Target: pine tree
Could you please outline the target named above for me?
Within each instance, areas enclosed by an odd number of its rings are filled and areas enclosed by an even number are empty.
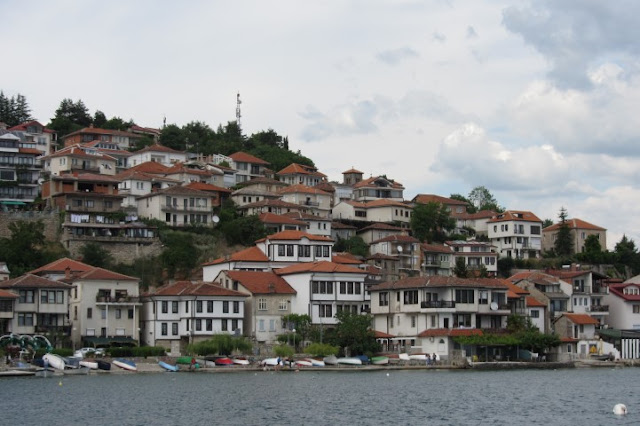
[[[554,249],[557,256],[571,256],[573,253],[573,237],[571,233],[567,219],[568,215],[566,210],[563,206],[560,211],[558,216],[560,220],[559,226],[554,244]]]

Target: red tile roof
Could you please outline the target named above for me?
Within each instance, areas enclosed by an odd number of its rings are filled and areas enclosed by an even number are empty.
[[[468,213],[458,214],[456,217],[459,219],[468,220],[485,219],[489,219],[497,215],[498,213],[494,211],[490,210],[482,210],[475,213]]]
[[[229,189],[206,183],[200,182],[192,182],[184,186],[185,187],[201,191],[214,192],[220,192],[230,194],[232,191]]]
[[[68,268],[72,274],[77,274],[86,272],[95,267],[69,258],[62,258],[57,260],[38,268],[27,273],[32,274],[38,275],[51,274],[57,274],[64,273]]]
[[[283,186],[288,186],[288,184],[284,182],[274,179],[266,177],[258,177],[247,181],[236,183],[236,187],[244,187],[253,185],[264,184],[269,184]]]
[[[354,168],[352,168],[346,171],[342,172],[342,174],[364,174],[364,173]]]
[[[154,144],[146,147],[139,150],[133,152],[134,154],[148,152],[150,151],[153,152],[178,153],[184,153],[184,151],[178,151],[168,147],[158,144],[160,143],[156,143]]]
[[[132,133],[124,131],[106,129],[91,127],[87,127],[80,130],[71,133],[64,136],[64,140],[71,136],[79,134],[97,134],[106,135],[121,136],[125,136],[133,138],[139,138],[139,135]]]
[[[547,305],[544,303],[539,301],[533,297],[529,296],[527,296],[526,299],[526,306],[529,307],[545,307],[546,309]]]
[[[310,187],[305,185],[299,184],[295,184],[281,189],[278,191],[280,194],[299,193],[319,195],[323,195],[330,196],[330,194],[322,190],[315,187]]]
[[[277,175],[298,174],[306,174],[316,176],[323,178],[326,178],[326,175],[317,171],[315,167],[303,165],[295,163],[291,163],[291,164],[287,166],[275,174]]]
[[[372,223],[372,224],[358,230],[357,233],[359,233],[364,232],[368,230],[383,230],[396,231],[400,231],[404,232],[406,228],[403,228],[396,226],[378,222],[374,223]]]
[[[19,296],[9,291],[4,290],[0,289],[0,299],[9,299],[7,298],[15,299]],[[1,281],[0,284],[2,283]]]
[[[148,161],[129,168],[128,170],[131,171],[133,170],[147,173],[160,174],[164,174],[168,171],[170,167],[165,166],[159,162]]]
[[[307,224],[306,222],[294,219],[286,215],[277,215],[273,213],[267,213],[262,213],[258,216],[261,222],[268,224],[286,224],[300,226],[306,228]]]
[[[59,281],[52,280],[32,274],[26,274],[16,278],[8,280],[0,281],[0,288],[67,288],[71,287],[69,284]]]
[[[632,283],[623,283],[619,284],[615,284],[609,285],[609,290],[610,294],[614,295],[623,299],[627,301],[631,301],[635,302],[640,301],[640,294],[628,294],[624,293],[624,289],[630,286],[633,287],[640,288],[640,284]]]
[[[269,259],[267,257],[259,248],[254,246],[234,253],[227,257],[219,258],[209,262],[203,264],[202,266],[214,265],[221,264],[228,262],[268,262]]]
[[[24,154],[42,155],[42,153],[44,152],[34,148],[19,148],[19,153]]]
[[[450,254],[454,253],[453,249],[451,247],[440,244],[433,244],[422,243],[420,246],[423,252],[432,252]]]
[[[381,331],[375,330],[374,329],[374,334],[375,338],[394,338],[395,336]]]
[[[137,278],[121,274],[101,268],[96,267],[78,276],[77,279],[86,280],[101,280],[124,281],[139,281],[139,279]]]
[[[488,223],[492,223],[508,221],[521,221],[538,222],[542,222],[536,215],[531,212],[527,211],[508,210],[502,213],[497,214],[494,218],[488,220]]]
[[[245,287],[249,291],[254,294],[296,294],[297,292],[281,277],[273,272],[243,271],[226,271],[227,276],[233,280],[237,281]]]
[[[391,235],[374,241],[370,244],[374,244],[386,242],[412,243],[417,243],[421,242],[417,239],[413,237],[404,235]]]
[[[435,202],[440,203],[444,205],[458,205],[465,206],[469,204],[467,202],[449,198],[433,194],[417,194],[412,200],[413,202],[423,204],[427,204],[430,202]]]
[[[334,253],[332,257],[332,262],[342,264],[346,264],[359,265],[363,263],[363,261],[357,258],[352,254],[350,253]]]
[[[259,158],[247,153],[243,152],[237,152],[230,155],[228,156],[235,162],[241,162],[259,164],[271,164]]]
[[[292,274],[313,272],[324,273],[350,273],[366,275],[366,272],[360,269],[345,265],[326,261],[322,261],[318,262],[309,262],[296,264],[276,270],[275,273],[279,275],[288,275]]]
[[[339,229],[357,229],[357,227],[352,225],[350,225],[335,221],[334,220],[331,224],[332,229],[338,230]]]
[[[234,297],[248,297],[248,295],[240,292],[224,288],[213,283],[203,282],[178,281],[178,282],[164,286],[158,289],[154,293],[148,294],[151,296],[211,296]]]
[[[380,179],[389,182],[389,187],[396,189],[404,189],[403,185],[396,181],[391,180],[382,176],[377,176],[375,177],[371,177],[367,179],[363,179],[363,180],[353,185],[354,188],[360,188],[369,186],[373,186],[377,187],[375,182]]]
[[[21,131],[27,131],[27,127],[35,125],[38,126],[42,127],[44,133],[55,133],[55,131],[47,128],[36,120],[32,120],[17,125],[9,128],[6,130],[12,131],[16,130]]]
[[[602,231],[606,231],[606,229],[577,218],[567,219],[566,222],[570,229],[581,229]],[[562,224],[559,222],[543,229],[545,232],[558,230]]]
[[[300,205],[283,201],[279,199],[274,199],[268,198],[260,201],[247,204],[240,207],[243,209],[255,208],[266,207],[275,207],[296,209],[306,208]]]
[[[452,337],[472,336],[476,335],[479,336],[483,335],[483,331],[480,329],[463,329],[459,328],[449,329],[440,328],[438,329],[431,329],[425,330],[417,335],[420,337],[441,337],[445,336]]]
[[[70,156],[70,157],[85,158],[107,161],[112,161],[116,162],[116,159],[108,155],[102,153],[96,150],[99,153],[95,154],[90,154],[86,152],[80,144],[76,144],[59,150],[52,154],[41,157],[44,159],[63,157]]]
[[[590,316],[586,314],[566,313],[562,315],[566,317],[575,324],[582,325],[588,325],[592,324],[595,325],[599,324],[598,320],[597,320]]]
[[[185,195],[197,197],[208,198],[210,199],[213,195],[211,193],[190,188],[186,186],[176,185],[170,187],[164,188],[138,197],[138,199],[144,199],[152,197],[170,195]]]

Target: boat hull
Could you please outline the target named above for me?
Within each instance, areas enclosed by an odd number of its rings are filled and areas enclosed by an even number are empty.
[[[94,361],[84,361],[84,360],[79,362],[79,366],[82,367],[86,367],[94,370],[99,368],[98,365],[98,363]]]
[[[129,360],[121,359],[117,359],[113,361],[113,364],[120,368],[130,371],[137,371],[137,368],[134,362]]]
[[[371,359],[371,363],[374,365],[388,365],[389,363],[389,358],[387,357],[381,356],[379,357],[372,357]]]
[[[46,363],[52,368],[59,370],[64,370],[66,365],[64,359],[61,357],[57,355],[48,353],[43,356],[43,359],[45,363]]]
[[[362,365],[362,360],[358,358],[350,357],[342,357],[344,358],[339,358],[337,359],[337,363],[343,365]]]
[[[96,362],[98,366],[98,369],[107,371],[111,370],[111,363],[110,363],[106,361],[98,360]]]
[[[240,358],[235,358],[231,361],[233,361],[233,364],[238,365],[246,366],[250,364],[249,360],[244,359]]]
[[[172,365],[162,361],[159,361],[159,365],[164,369],[171,372],[175,372],[179,371],[179,367],[176,365]]]

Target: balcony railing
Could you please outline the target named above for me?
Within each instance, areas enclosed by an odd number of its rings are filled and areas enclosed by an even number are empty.
[[[591,293],[591,287],[589,286],[577,286],[579,287],[574,287],[574,291],[573,289],[574,294],[577,293],[581,293],[587,294]]]
[[[165,204],[161,206],[162,211],[181,212],[189,213],[190,212],[209,212],[211,209],[207,206],[189,206],[185,207],[184,205],[167,205]]]
[[[421,308],[425,309],[442,308],[455,308],[455,301],[424,301],[422,302],[421,303]]]
[[[587,306],[587,311],[590,312],[609,312],[609,305],[592,305],[588,307]]]
[[[311,201],[310,201],[304,200],[306,201],[302,201],[298,204],[306,206],[318,207],[320,204],[319,202]]]
[[[36,325],[35,328],[35,332],[38,333],[61,333],[66,335],[70,335],[71,327],[69,326],[64,326],[44,325]]]
[[[137,303],[140,301],[140,297],[134,296],[121,296],[115,297],[99,295],[95,298],[97,303],[107,303],[116,304],[121,303],[126,304],[133,303]]]

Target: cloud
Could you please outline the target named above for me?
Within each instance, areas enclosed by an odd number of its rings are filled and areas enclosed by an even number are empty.
[[[336,134],[344,135],[365,134],[375,131],[377,127],[374,122],[378,113],[377,105],[371,101],[359,101],[354,103],[342,105],[334,108],[327,113],[322,113],[312,106],[308,106],[306,110],[300,113],[301,117],[311,122],[303,130],[301,136],[305,141],[315,141],[324,139]]]
[[[640,77],[635,75],[629,76],[618,65],[606,63],[587,74],[593,90],[585,91],[559,88],[547,81],[538,81],[533,83],[510,105],[507,114],[515,133],[529,140],[536,138],[552,144],[561,152],[570,153],[600,153],[613,156],[629,156],[640,157],[640,129],[637,125],[637,112],[640,108]]]
[[[467,29],[466,34],[466,38],[469,39],[473,39],[478,38],[478,35],[476,31],[473,26],[468,26]]]
[[[596,0],[586,1],[562,2],[554,0],[531,1],[528,7],[510,6],[503,11],[503,23],[508,30],[521,36],[526,43],[532,46],[549,61],[551,68],[548,75],[551,80],[562,89],[572,88],[577,89],[589,88],[592,82],[587,75],[591,68],[599,66],[601,62],[615,58],[616,63],[634,64],[640,57],[640,44],[636,42],[640,37],[640,27],[636,19],[640,12],[640,3],[632,1],[605,2]]]
[[[386,50],[381,52],[376,55],[377,59],[389,65],[397,65],[403,61],[408,59],[420,57],[419,56],[418,52],[408,47],[396,48],[398,49]]]
[[[444,43],[446,40],[447,39],[445,35],[439,32],[434,32],[432,35],[433,40],[438,41],[436,42]]]

